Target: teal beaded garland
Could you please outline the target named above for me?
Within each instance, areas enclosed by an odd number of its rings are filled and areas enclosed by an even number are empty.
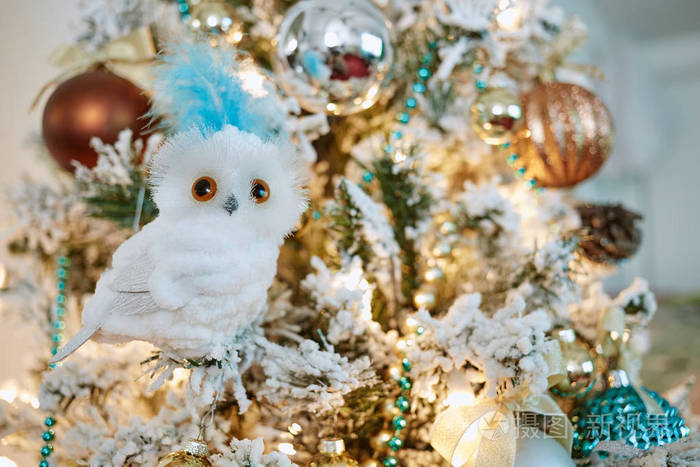
[[[384,458],[381,464],[385,467],[397,467],[398,465],[398,460],[396,457],[392,456],[387,456],[389,457]]]
[[[648,412],[641,398],[633,386],[621,386],[604,390],[587,400],[572,414],[571,419],[574,428],[572,454],[574,458],[588,458],[601,440],[622,441],[631,446],[645,450],[653,446],[668,444],[687,435],[689,430],[676,408],[672,406],[656,392],[642,388],[661,408],[663,414],[652,414]]]
[[[395,430],[399,431],[403,429],[407,426],[407,422],[405,418],[402,416],[395,416],[392,421],[392,425]]]
[[[387,445],[394,451],[396,451],[402,447],[403,443],[403,442],[400,437],[394,436],[392,438],[387,441]]]
[[[402,395],[397,398],[395,405],[402,412],[406,412],[410,407],[410,403],[406,397]]]
[[[54,313],[53,328],[57,331],[61,331],[65,329],[65,323],[64,319],[65,313],[65,305],[67,298],[65,294],[66,288],[66,281],[68,277],[68,271],[69,261],[68,257],[64,255],[60,255],[57,259],[56,278],[56,285],[58,292],[56,296],[56,305],[54,309]],[[56,419],[51,416],[45,418],[44,424],[48,429],[41,434],[43,442],[50,443],[55,439],[55,432],[52,428],[56,423]],[[53,444],[45,444],[40,450],[42,459],[39,463],[39,467],[49,467],[50,465],[47,459],[53,452]],[[55,332],[52,336],[53,345],[51,351],[54,356],[58,351],[60,342],[64,339],[62,332]],[[49,364],[50,368],[56,368],[59,364]]]

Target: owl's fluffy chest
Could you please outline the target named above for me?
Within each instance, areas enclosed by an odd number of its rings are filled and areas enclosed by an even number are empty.
[[[185,357],[201,357],[215,343],[223,343],[244,328],[260,320],[265,310],[267,292],[275,276],[279,242],[246,232],[217,232],[199,224],[199,229],[179,228],[174,236],[172,226],[155,224],[141,231],[142,238],[137,239],[115,258],[112,271],[104,278],[109,287],[98,288],[97,294],[109,292],[111,303],[124,292],[125,275],[131,280],[128,287],[147,291],[146,301],[151,301],[141,309],[110,314],[102,326],[101,339],[116,342],[136,339],[150,342],[172,353]]]

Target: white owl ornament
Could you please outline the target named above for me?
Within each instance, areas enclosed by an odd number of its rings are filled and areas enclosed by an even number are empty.
[[[179,47],[166,59],[158,77],[153,108],[179,130],[167,140],[154,158],[150,175],[150,183],[159,212],[158,217],[119,247],[113,256],[112,265],[99,279],[95,293],[82,312],[83,329],[57,353],[52,362],[61,361],[90,338],[110,343],[140,340],[152,343],[171,355],[180,358],[199,358],[259,321],[265,309],[267,291],[274,278],[279,250],[285,236],[292,231],[306,205],[304,190],[304,169],[284,134],[272,99],[255,97],[245,92],[236,72],[235,58],[217,49],[190,45]]]

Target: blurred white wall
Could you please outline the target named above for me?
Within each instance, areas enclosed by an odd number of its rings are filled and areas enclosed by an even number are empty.
[[[657,292],[663,294],[700,292],[700,244],[696,239],[700,226],[700,154],[698,147],[700,96],[700,20],[700,2],[637,0],[595,0],[584,2],[577,0],[555,1],[569,12],[578,14],[589,27],[590,41],[575,55],[580,61],[599,65],[608,79],[595,88],[611,109],[616,126],[616,145],[611,157],[598,176],[578,187],[577,194],[585,200],[620,202],[644,215],[643,230],[644,238],[641,251],[608,281],[609,289],[616,289],[626,286],[634,276],[645,276]]]

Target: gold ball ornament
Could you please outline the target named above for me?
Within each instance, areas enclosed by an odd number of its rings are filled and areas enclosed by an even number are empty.
[[[183,450],[171,453],[164,457],[158,462],[156,467],[211,467],[211,464],[207,458],[207,444],[198,440],[190,440],[185,443]]]
[[[391,419],[396,416],[401,415],[401,411],[396,407],[395,402],[391,399],[387,399],[382,402],[381,407],[381,412],[384,417],[388,419]]]
[[[192,7],[188,24],[191,31],[198,33],[202,33],[209,37],[209,43],[213,46],[231,46],[237,44],[243,37],[242,25],[241,21],[237,18],[235,9],[225,1],[221,0],[204,0]]]
[[[513,138],[522,122],[522,109],[520,101],[517,95],[506,88],[498,87],[484,89],[475,100],[471,107],[471,121],[473,129],[484,142],[491,145],[498,145],[508,142]]]
[[[360,464],[360,467],[380,467],[381,465],[382,464],[378,461],[374,459],[367,459]]]
[[[595,174],[606,160],[612,148],[614,140],[614,127],[609,111],[605,105],[596,95],[582,87],[573,84],[552,82],[543,84],[536,87],[522,97],[523,109],[523,124],[516,137],[517,166],[527,180],[534,180],[538,186],[551,187],[571,187]]]
[[[432,255],[437,258],[444,258],[448,256],[452,253],[452,247],[451,243],[447,242],[446,240],[435,245],[432,250]]]
[[[395,435],[391,431],[387,430],[382,430],[369,439],[370,445],[374,451],[381,451],[387,448],[387,442]]]
[[[309,465],[309,467],[359,467],[358,462],[345,452],[345,448],[344,441],[340,439],[334,439],[332,440],[322,440],[320,444],[319,454],[315,456]]]
[[[444,271],[439,267],[435,266],[426,270],[424,274],[424,279],[429,283],[434,284],[444,279]]]
[[[591,348],[583,341],[577,337],[573,329],[562,329],[554,331],[554,336],[559,341],[563,359],[563,364],[567,371],[566,377],[552,387],[552,392],[557,395],[564,397],[574,397],[578,398],[582,397],[586,394],[593,388],[596,377],[596,358]]]

